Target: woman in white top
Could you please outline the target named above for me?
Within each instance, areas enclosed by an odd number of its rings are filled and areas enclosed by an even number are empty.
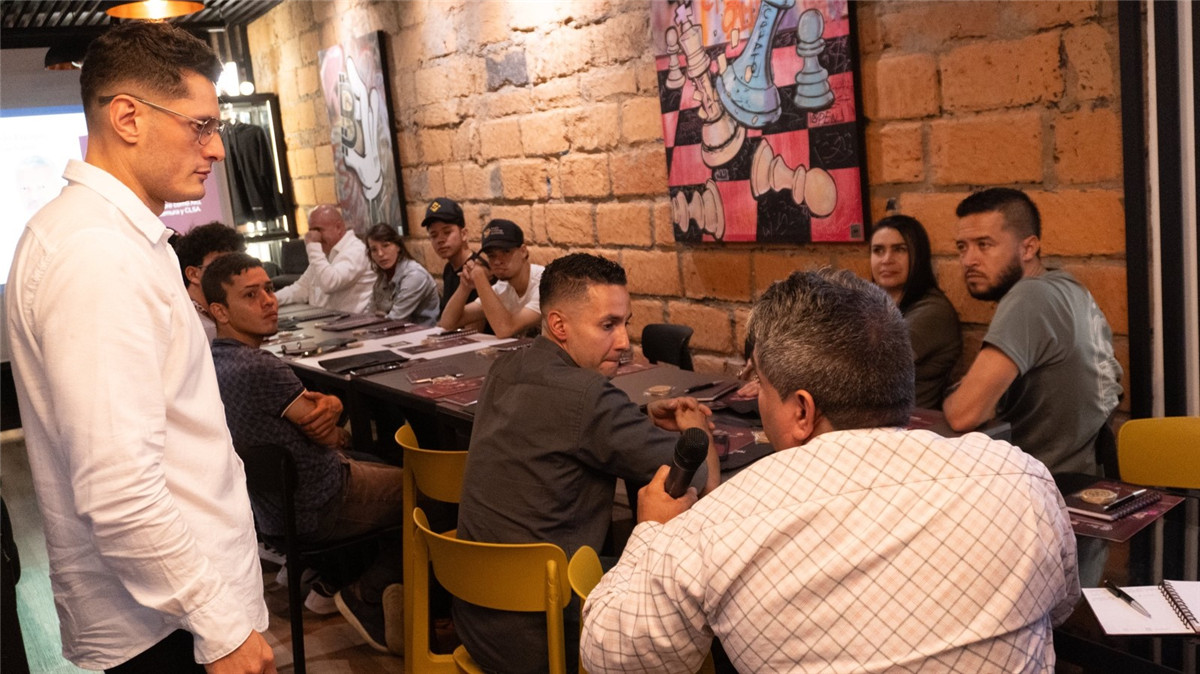
[[[431,274],[409,254],[404,243],[394,228],[382,223],[374,226],[367,234],[367,242],[373,269],[377,274],[372,297],[372,309],[378,314],[391,319],[402,320],[426,326],[436,325],[439,312],[439,297],[436,284]]]

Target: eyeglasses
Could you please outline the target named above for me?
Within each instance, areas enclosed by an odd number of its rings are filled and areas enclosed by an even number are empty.
[[[118,94],[99,97],[99,103],[106,106],[119,95],[123,95],[156,109],[188,120],[193,126],[197,133],[197,142],[202,146],[207,144],[214,134],[224,130],[226,123],[218,118],[212,117],[205,119],[197,119],[130,94]]]

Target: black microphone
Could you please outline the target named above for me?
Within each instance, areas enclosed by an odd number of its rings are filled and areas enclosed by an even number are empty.
[[[709,441],[708,436],[702,429],[693,427],[684,430],[676,445],[672,465],[666,478],[664,489],[673,498],[679,498],[686,492],[697,470],[705,461],[708,451]]]

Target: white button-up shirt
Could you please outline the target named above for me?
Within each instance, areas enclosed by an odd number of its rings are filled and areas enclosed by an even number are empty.
[[[347,231],[342,238],[331,250],[327,257],[318,241],[305,244],[309,265],[297,281],[277,292],[277,299],[280,305],[292,303],[306,303],[310,305],[355,314],[370,312],[376,273],[371,267],[366,246],[352,231]]]
[[[873,429],[824,433],[803,446],[776,453],[757,462],[666,524],[638,524],[617,566],[607,574],[586,601],[581,658],[589,672],[695,672],[716,634],[739,672],[1053,672],[1052,626],[1066,619],[1080,597],[1074,535],[1061,497],[1045,465],[1014,447],[976,433],[948,440],[928,431]]]
[[[13,351],[13,367],[36,494],[44,520],[51,575],[66,657],[83,668],[102,669],[119,665],[181,627],[194,634],[196,661],[207,664],[235,650],[252,631],[268,627],[255,534],[242,463],[233,451],[207,341],[192,303],[179,280],[178,260],[167,242],[169,231],[130,189],[104,170],[73,160],[64,173],[69,185],[29,221],[18,245],[7,286],[7,316]]]

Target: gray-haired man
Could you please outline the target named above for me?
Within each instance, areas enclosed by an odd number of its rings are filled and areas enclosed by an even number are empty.
[[[799,272],[771,286],[756,303],[748,326],[755,345],[752,360],[761,379],[759,402],[766,434],[776,450],[702,498],[671,499],[663,490],[664,470],[639,495],[639,521],[618,565],[604,577],[586,602],[581,648],[581,663],[591,672],[695,671],[716,635],[738,671],[891,671],[939,664],[957,670],[1053,671],[1054,656],[1051,629],[1071,613],[1079,595],[1074,536],[1059,492],[1045,466],[1008,444],[976,434],[949,440],[925,430],[903,431],[913,404],[913,367],[907,327],[897,308],[882,290],[849,273]]]

